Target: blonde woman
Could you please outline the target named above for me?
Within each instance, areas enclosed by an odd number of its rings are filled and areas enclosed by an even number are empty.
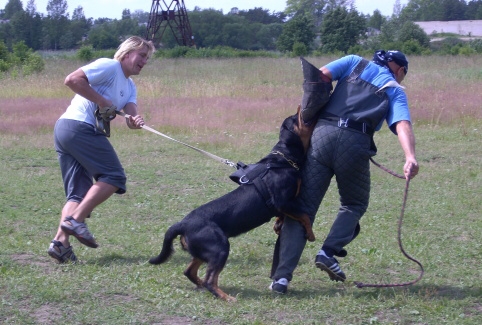
[[[60,166],[66,197],[66,202],[62,210],[58,230],[47,251],[50,256],[60,263],[73,262],[77,260],[69,240],[71,235],[78,239],[82,244],[94,248],[99,246],[85,223],[85,219],[89,217],[94,208],[106,200],[114,193],[121,194],[126,193],[126,175],[117,155],[108,138],[110,134],[109,121],[115,117],[116,111],[122,110],[131,116],[125,121],[130,129],[140,129],[144,124],[144,119],[138,114],[136,86],[130,76],[139,74],[155,50],[153,43],[133,35],[123,42],[119,47],[113,59],[101,58],[74,71],[66,77],[65,83],[75,94],[69,106],[56,123],[54,130],[54,142]]]

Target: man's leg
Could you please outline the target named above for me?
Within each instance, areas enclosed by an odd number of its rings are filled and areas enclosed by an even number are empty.
[[[102,203],[115,193],[118,189],[118,187],[105,183],[101,181],[98,181],[91,187],[82,201],[74,210],[71,215],[75,220],[79,222],[83,222],[87,217],[94,209],[94,208]]]
[[[318,268],[328,273],[331,280],[340,281],[344,281],[346,277],[334,256],[345,256],[346,252],[344,248],[347,245],[357,236],[360,229],[359,222],[368,207],[370,188],[369,151],[369,136],[363,137],[358,134],[351,131],[343,131],[338,142],[338,153],[335,160],[334,167],[340,198],[340,206],[339,211],[327,237],[324,242],[322,248],[318,253],[315,262]]]
[[[327,164],[330,158],[323,153],[326,141],[326,137],[330,137],[337,128],[333,129],[323,126],[315,128],[312,138],[312,143],[307,154],[307,160],[302,170],[302,181],[300,195],[297,201],[300,207],[300,210],[309,215],[313,224],[318,208],[330,184],[331,179],[333,175],[333,171]],[[306,243],[306,237],[305,230],[301,223],[289,218],[285,218],[280,237],[279,262],[273,275],[273,280],[278,280],[283,278],[291,281],[293,273],[300,259]]]
[[[72,201],[69,201],[63,206],[62,213],[58,230],[54,240],[60,241],[66,247],[70,247],[69,239],[69,235],[67,234],[61,229],[60,225],[69,215],[79,222],[84,222],[88,215],[92,212],[94,208],[102,203],[118,190],[118,188],[109,184],[101,182],[97,182],[90,188],[82,202],[80,203]]]

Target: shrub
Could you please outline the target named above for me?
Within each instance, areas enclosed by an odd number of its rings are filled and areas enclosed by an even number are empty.
[[[5,72],[9,70],[10,66],[10,64],[4,60],[2,59],[0,59],[0,72]]]
[[[414,54],[419,55],[423,53],[424,48],[417,40],[413,39],[403,42],[402,48],[400,50],[406,54],[409,55]]]
[[[92,60],[94,55],[92,46],[83,46],[77,51],[76,56],[77,58],[83,61],[90,61]]]
[[[4,43],[0,41],[0,72],[5,72],[10,71],[11,76],[17,76],[21,72],[26,75],[36,72],[40,72],[44,69],[45,63],[40,54],[32,52],[32,49],[28,48],[22,40],[21,42],[15,43],[12,47],[14,52],[10,53]]]
[[[21,63],[25,62],[28,58],[32,51],[25,43],[24,41],[21,41],[13,45],[13,54],[16,59]]]
[[[307,47],[304,43],[300,42],[295,42],[293,45],[293,55],[298,56],[302,56],[308,54],[308,49]]]
[[[34,73],[39,72],[43,70],[45,66],[45,63],[41,56],[37,53],[31,53],[27,58],[24,65],[23,66],[23,71],[24,75],[28,75]]]
[[[471,55],[476,54],[476,50],[467,45],[463,45],[465,46],[461,46],[458,50],[458,54],[461,55]]]

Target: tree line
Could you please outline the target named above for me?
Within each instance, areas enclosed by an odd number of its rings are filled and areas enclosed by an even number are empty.
[[[272,12],[261,7],[247,10],[232,9],[226,14],[220,10],[195,8],[187,13],[197,48],[229,47],[234,49],[256,51],[274,51],[285,53],[305,54],[310,53],[319,54],[373,51],[380,48],[397,48],[409,54],[421,54],[431,51],[429,37],[414,21],[482,19],[482,0],[409,0],[408,4],[402,7],[399,0],[395,2],[392,16],[384,16],[377,10],[367,16],[357,11],[353,0],[286,0],[286,9],[282,12]],[[138,10],[132,13],[128,8],[123,10],[121,19],[100,18],[96,19],[85,17],[82,6],[75,7],[70,18],[67,0],[49,0],[46,10],[47,14],[40,14],[36,8],[35,0],[29,0],[24,8],[21,0],[9,0],[4,9],[0,11],[0,43],[12,51],[15,44],[22,43],[34,51],[41,50],[70,50],[88,46],[95,50],[116,48],[121,40],[131,35],[145,36],[150,13]],[[159,48],[164,49],[172,49],[178,46],[176,38],[166,30]],[[456,45],[460,47],[465,46],[453,41],[449,47]]]

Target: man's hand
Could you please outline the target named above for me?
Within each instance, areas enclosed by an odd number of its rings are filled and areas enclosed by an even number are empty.
[[[419,166],[416,160],[407,160],[404,166],[404,174],[406,179],[411,179],[415,177],[418,174],[419,170]]]
[[[142,116],[138,115],[134,116],[129,115],[128,120],[128,126],[133,129],[140,129],[145,124],[143,119]]]

